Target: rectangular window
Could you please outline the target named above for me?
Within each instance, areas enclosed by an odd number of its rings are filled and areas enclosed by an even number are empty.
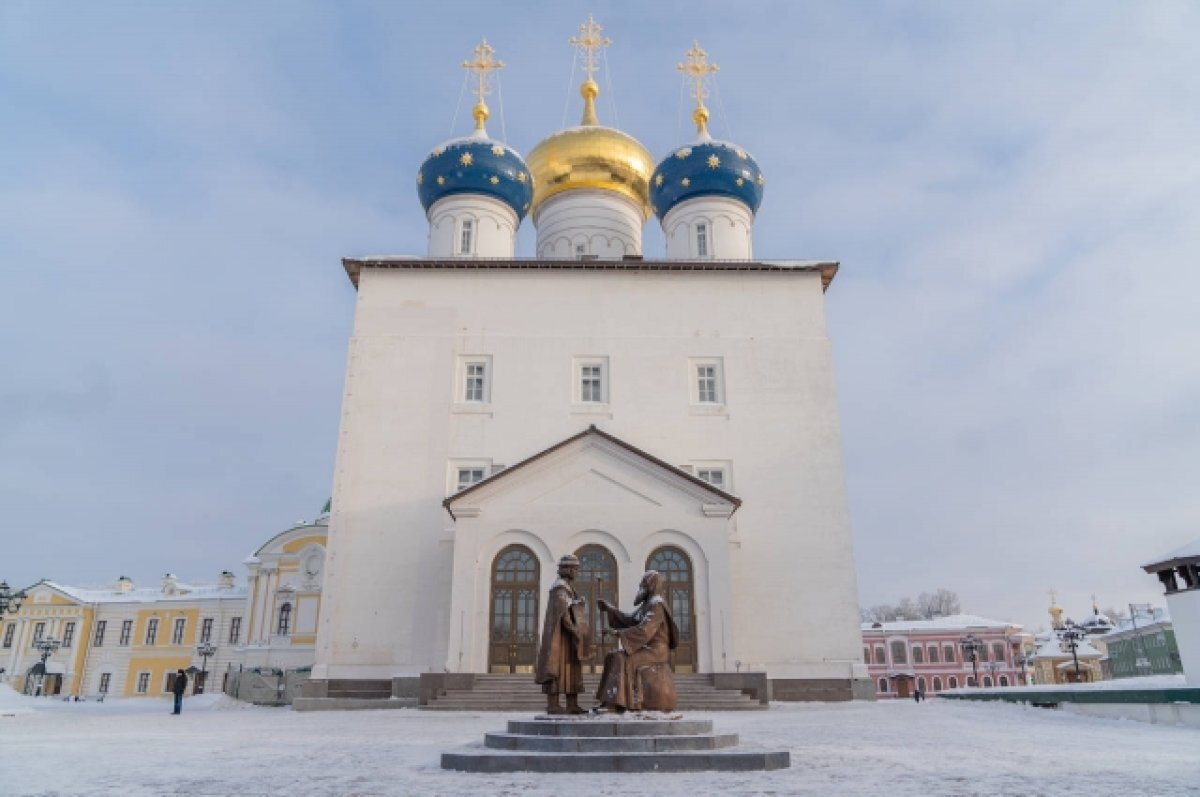
[[[133,620],[124,620],[122,624],[119,641],[119,646],[128,646],[130,642],[133,624]]]
[[[173,692],[174,683],[177,675],[174,671],[165,673],[163,691],[165,693],[169,693]]]
[[[3,648],[10,648],[12,647],[15,630],[15,624],[11,623],[7,625],[4,633],[3,644]]]
[[[939,663],[939,649],[937,645],[931,645],[928,650],[928,657],[930,663]]]
[[[726,400],[724,387],[723,358],[717,357],[705,357],[703,358],[689,358],[688,362],[690,385],[690,402],[693,406],[693,410],[702,413],[719,411]]]
[[[955,648],[951,645],[945,645],[943,649],[944,655],[944,661],[947,663],[954,663],[956,659],[955,656]]]
[[[464,219],[461,226],[460,243],[460,247],[459,254],[471,254],[473,250],[473,220],[469,219]]]
[[[156,644],[156,639],[159,619],[151,618],[148,622],[146,630],[146,634],[144,644],[148,646],[152,646]]]
[[[486,364],[482,362],[470,362],[465,365],[464,391],[463,400],[467,402],[485,402]]]
[[[45,622],[39,622],[35,624],[31,645],[31,647],[35,647],[39,640],[40,641],[44,634],[45,630]]]
[[[63,636],[61,643],[61,648],[70,648],[72,645],[75,631],[76,623],[72,621],[64,623]]]
[[[697,373],[698,403],[719,403],[718,394],[718,387],[716,369],[715,365],[698,365]]]
[[[892,641],[890,645],[892,664],[903,664],[907,663],[907,652],[905,643],[901,641]]]
[[[580,377],[581,401],[586,402],[603,402],[603,382],[602,369],[600,365],[583,365],[581,369]]]
[[[230,645],[239,643],[241,622],[242,618],[238,617],[231,618],[229,640]]]
[[[211,642],[213,626],[213,618],[203,618],[200,638],[200,642]]]
[[[724,489],[726,482],[724,468],[701,467],[696,470],[696,477],[719,489]]]
[[[171,644],[177,646],[183,644],[186,624],[186,618],[179,618],[175,620],[174,625]]]
[[[106,629],[107,621],[101,620],[96,623],[94,635],[93,646],[96,647],[101,647],[103,646]]]
[[[150,676],[150,672],[142,672],[138,674],[136,689],[137,694],[145,694],[148,692],[148,688]]]
[[[695,228],[696,232],[696,245],[697,257],[701,258],[705,258],[709,256],[708,236],[708,228],[706,223],[698,223]]]
[[[481,481],[485,478],[485,469],[481,467],[463,467],[457,469],[457,484],[456,491],[461,491],[472,485]]]
[[[106,672],[101,674],[99,685],[99,692],[106,695],[109,691],[111,679],[111,673]]]

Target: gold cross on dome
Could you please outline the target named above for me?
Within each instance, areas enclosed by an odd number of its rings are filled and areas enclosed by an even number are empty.
[[[504,68],[505,64],[493,57],[495,50],[483,39],[479,45],[474,48],[474,58],[463,62],[461,67],[476,74],[478,81],[474,91],[477,97],[477,101],[473,109],[472,114],[476,121],[476,130],[482,130],[484,122],[489,114],[484,98],[491,91],[488,82],[490,74]]]
[[[493,57],[495,50],[483,39],[479,45],[474,48],[474,58],[463,62],[461,67],[477,74],[478,82],[475,92],[478,100],[482,102],[485,96],[491,92],[488,83],[488,77],[490,73],[504,68],[505,64]]]
[[[585,24],[579,26],[580,35],[572,37],[567,41],[578,49],[582,58],[582,66],[587,75],[587,80],[592,80],[594,72],[598,69],[596,54],[611,44],[612,40],[601,35],[603,29],[590,14]]]
[[[677,65],[677,69],[693,82],[692,95],[699,106],[703,106],[703,100],[709,95],[704,83],[707,77],[719,71],[719,65],[707,61],[707,52],[700,48],[699,43],[694,41],[693,45],[686,53],[688,61]]]

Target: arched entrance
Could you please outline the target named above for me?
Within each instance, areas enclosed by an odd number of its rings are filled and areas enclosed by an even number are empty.
[[[533,671],[537,653],[539,609],[539,563],[532,551],[522,545],[509,545],[497,555],[492,565],[490,605],[490,630],[488,664],[489,673],[521,673]]]
[[[693,569],[691,560],[683,550],[673,546],[665,546],[654,550],[647,561],[647,570],[657,570],[663,577],[666,587],[666,598],[679,631],[678,647],[672,654],[671,660],[672,668],[676,673],[691,673],[697,670],[697,644],[695,630],[695,598]]]
[[[617,561],[610,551],[599,545],[585,545],[575,552],[580,561],[580,572],[574,586],[578,595],[585,599],[592,636],[593,657],[591,663],[584,663],[584,671],[601,673],[605,656],[616,647],[615,635],[605,632],[607,628],[603,613],[598,611],[597,600],[603,598],[613,605],[618,607],[618,570]]]

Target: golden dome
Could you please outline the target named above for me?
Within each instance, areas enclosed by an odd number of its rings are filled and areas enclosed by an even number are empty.
[[[595,111],[595,100],[599,93],[598,85],[589,77],[580,88],[585,102],[582,125],[554,133],[538,144],[526,157],[534,185],[531,213],[535,219],[541,205],[549,198],[564,191],[577,188],[591,188],[612,191],[627,197],[640,208],[646,220],[652,213],[649,201],[649,181],[655,165],[651,155],[641,143],[627,134],[616,129],[599,125]]]

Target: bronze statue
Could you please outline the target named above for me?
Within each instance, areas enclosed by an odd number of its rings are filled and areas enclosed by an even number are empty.
[[[535,674],[535,681],[541,685],[547,697],[547,714],[580,714],[585,713],[578,703],[578,697],[583,685],[581,662],[590,657],[590,636],[585,601],[576,594],[573,584],[579,573],[580,562],[576,556],[568,554],[561,558],[558,565],[558,579],[551,586]],[[567,702],[564,710],[559,697],[565,693]]]
[[[603,599],[597,602],[598,607],[607,615],[610,627],[619,640],[622,649],[610,652],[605,658],[603,674],[596,697],[608,711],[645,710],[672,711],[676,707],[677,698],[669,662],[670,651],[677,647],[679,633],[664,595],[664,580],[660,573],[652,570],[646,572],[641,580],[633,614],[623,613]]]

